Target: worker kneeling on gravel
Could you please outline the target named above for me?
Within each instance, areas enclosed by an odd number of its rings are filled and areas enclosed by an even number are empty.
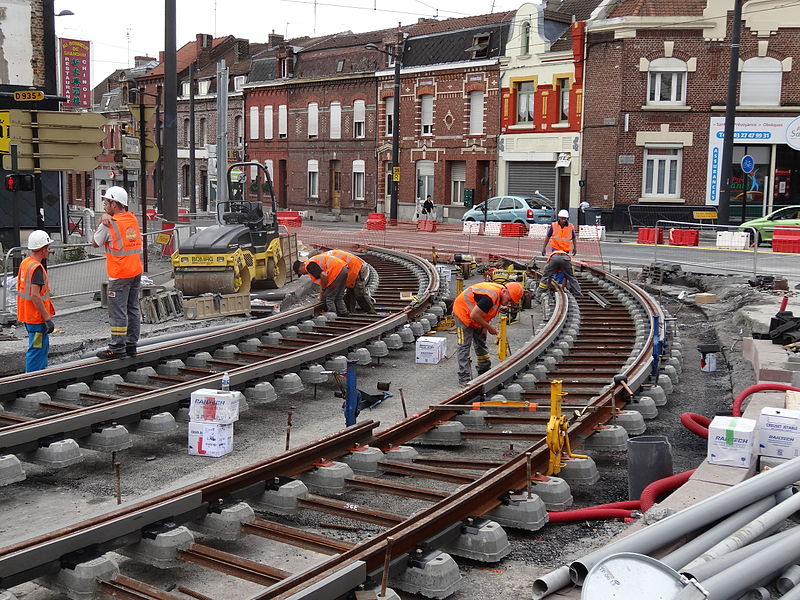
[[[344,299],[348,274],[348,269],[344,260],[332,255],[325,253],[309,258],[306,262],[296,261],[293,265],[293,270],[298,275],[308,274],[312,281],[320,286],[320,299],[325,305],[327,311],[334,312],[341,317],[349,315]]]
[[[497,329],[490,323],[502,308],[512,302],[519,305],[524,293],[522,285],[514,281],[504,284],[489,282],[482,282],[469,287],[455,299],[453,306],[453,314],[457,329],[457,337],[458,379],[461,386],[467,385],[472,376],[470,352],[472,344],[475,348],[477,363],[476,369],[479,376],[491,369],[491,362],[487,344],[487,334],[497,335]]]
[[[55,328],[52,318],[56,311],[50,298],[49,281],[45,265],[50,245],[53,241],[44,230],[34,230],[29,236],[27,244],[30,254],[20,264],[17,279],[17,320],[24,325],[29,337],[29,342],[26,357],[25,373],[44,369],[48,366],[49,335]]]
[[[366,282],[369,275],[369,265],[359,257],[349,252],[338,249],[334,249],[325,253],[344,260],[348,270],[348,275],[346,283],[346,294],[345,301],[348,307],[348,310],[352,308],[353,300],[357,303],[360,309],[368,314],[375,314],[374,303],[366,288]],[[348,296],[352,296],[352,300],[348,299]]]
[[[548,230],[542,251],[542,256],[547,255],[548,246],[552,247],[534,298],[538,299],[543,291],[549,288],[551,278],[557,273],[561,273],[565,276],[568,288],[577,296],[582,296],[580,284],[574,274],[570,254],[575,255],[577,250],[576,245],[576,236],[574,226],[568,222],[569,212],[563,209],[559,211],[557,221],[552,223]]]

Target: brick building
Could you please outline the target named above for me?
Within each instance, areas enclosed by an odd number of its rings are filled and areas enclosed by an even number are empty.
[[[730,52],[733,0],[687,0],[683,2],[659,2],[655,0],[620,0],[601,5],[588,25],[583,148],[586,189],[589,201],[607,211],[656,205],[675,214],[688,213],[693,205],[717,205],[721,184],[719,176]],[[743,198],[761,214],[762,202],[769,207],[800,202],[800,144],[794,136],[800,128],[800,11],[777,2],[744,2],[731,197],[733,218],[741,218]],[[752,175],[744,173],[739,164],[746,153],[756,162]]]

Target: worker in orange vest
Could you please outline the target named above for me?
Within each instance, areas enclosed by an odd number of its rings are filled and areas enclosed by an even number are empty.
[[[325,253],[341,259],[345,261],[348,271],[346,286],[345,302],[350,310],[354,302],[358,304],[359,308],[367,314],[375,314],[374,301],[371,297],[366,287],[366,282],[369,275],[370,268],[368,264],[357,256],[349,252],[338,249],[334,249]]]
[[[564,273],[568,287],[577,297],[582,295],[580,284],[574,275],[573,267],[571,262],[570,253],[574,256],[577,250],[576,245],[577,238],[574,226],[568,221],[569,217],[568,210],[559,210],[557,221],[552,223],[548,230],[542,251],[543,256],[547,254],[548,245],[552,248],[548,258],[534,298],[538,299],[543,291],[549,287],[550,281],[556,273]]]
[[[44,369],[48,366],[49,335],[55,328],[51,317],[56,313],[50,297],[49,280],[45,264],[50,245],[54,242],[45,231],[35,230],[29,235],[27,246],[31,254],[20,263],[17,279],[17,320],[24,324],[29,337],[28,349],[26,355],[25,373]]]
[[[320,286],[320,299],[325,305],[327,311],[333,312],[342,317],[349,315],[344,299],[349,271],[344,260],[335,256],[323,253],[310,258],[306,262],[296,261],[293,265],[293,269],[297,275],[308,274],[312,281]]]
[[[497,335],[497,329],[490,323],[502,308],[510,303],[520,304],[524,293],[522,285],[516,282],[502,284],[491,282],[483,282],[468,287],[455,299],[452,310],[457,329],[457,341],[458,375],[459,385],[466,386],[472,377],[470,350],[474,344],[477,361],[476,370],[479,376],[491,369],[491,362],[487,344],[487,334]]]
[[[128,356],[136,356],[140,331],[140,317],[139,296],[143,267],[141,258],[142,246],[142,239],[137,217],[128,210],[128,194],[122,187],[112,186],[102,196],[105,213],[93,237],[93,246],[105,248],[107,274],[109,279],[108,286],[108,304],[111,338],[108,348],[98,351],[97,358],[110,359]]]

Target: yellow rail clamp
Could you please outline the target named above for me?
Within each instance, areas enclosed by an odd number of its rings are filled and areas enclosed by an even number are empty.
[[[587,456],[572,453],[569,438],[567,434],[569,423],[566,417],[562,413],[562,397],[568,394],[562,391],[562,380],[552,380],[551,385],[551,414],[547,425],[546,442],[549,449],[549,458],[547,475],[553,475],[559,473],[561,468],[565,466],[564,457],[575,458],[587,458]]]
[[[520,408],[530,412],[536,412],[539,404],[525,401],[485,401],[483,402],[472,402],[472,410],[479,410],[484,407],[509,407]]]
[[[509,346],[507,336],[507,324],[508,318],[504,315],[500,317],[499,324],[499,332],[495,342],[498,346],[498,359],[503,362],[508,356]]]

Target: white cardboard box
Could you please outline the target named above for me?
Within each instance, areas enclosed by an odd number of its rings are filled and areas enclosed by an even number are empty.
[[[708,449],[707,459],[710,464],[749,468],[754,459],[754,455],[757,445],[755,441],[757,421],[750,419],[722,416],[715,416],[709,426]]]
[[[198,389],[191,393],[189,412],[190,421],[199,423],[228,424],[235,422],[239,417],[239,404],[242,394],[238,391],[223,391],[211,389]]]
[[[446,353],[446,338],[440,337],[436,337],[422,336],[417,339],[416,344],[416,363],[423,364],[436,364],[442,360]]]
[[[758,420],[758,440],[759,454],[763,456],[790,458],[800,456],[800,411],[773,407],[763,407]]]
[[[231,452],[233,448],[233,424],[217,424],[189,422],[188,427],[188,449],[189,455],[212,457],[221,457]]]

